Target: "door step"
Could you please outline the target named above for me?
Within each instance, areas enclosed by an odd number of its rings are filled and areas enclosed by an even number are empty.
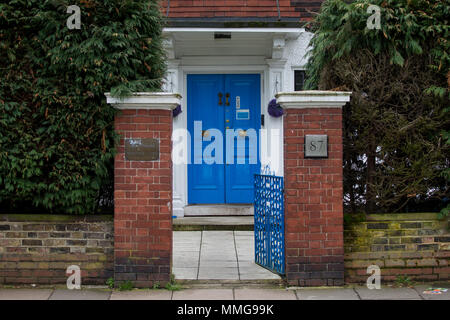
[[[186,217],[193,216],[253,216],[253,205],[189,205],[184,208],[184,214]]]
[[[210,231],[214,230],[219,231],[254,231],[254,220],[253,216],[205,216],[203,217],[189,217],[179,218],[173,219],[173,231]]]
[[[284,288],[288,285],[284,279],[250,280],[192,280],[176,279],[176,282],[182,286],[182,288],[191,289],[189,288],[201,289],[205,289],[210,288],[214,289],[219,288]]]

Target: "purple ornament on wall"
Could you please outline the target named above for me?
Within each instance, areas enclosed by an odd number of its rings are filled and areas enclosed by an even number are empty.
[[[179,115],[182,111],[181,106],[179,103],[178,106],[174,109],[173,110],[173,117],[175,117]]]
[[[283,115],[284,113],[284,111],[282,107],[278,104],[277,105],[276,99],[272,99],[269,103],[268,108],[268,112],[271,116],[275,117],[279,117]]]

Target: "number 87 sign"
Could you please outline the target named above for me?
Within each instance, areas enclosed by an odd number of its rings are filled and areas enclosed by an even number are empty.
[[[305,135],[305,144],[304,148],[305,158],[327,158],[328,156],[328,136],[326,135]]]

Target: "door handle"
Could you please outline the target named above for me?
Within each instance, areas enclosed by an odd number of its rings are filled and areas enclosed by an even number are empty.
[[[218,95],[219,100],[218,105],[221,106],[222,104],[222,100],[223,94],[219,92]]]
[[[227,92],[225,96],[226,98],[225,105],[228,106],[230,105],[229,98],[230,98],[230,94],[228,93]]]

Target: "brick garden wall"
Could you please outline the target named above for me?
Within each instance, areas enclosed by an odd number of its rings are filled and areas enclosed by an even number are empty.
[[[80,266],[82,273],[82,285],[104,285],[107,279],[113,276],[113,216],[87,216],[21,215],[10,215],[2,214],[0,218],[0,284],[65,284],[67,279],[66,271],[67,267],[74,264]],[[369,216],[367,221],[354,223],[345,227],[345,282],[350,283],[364,283],[369,275],[365,272],[369,265],[375,264],[381,267],[382,281],[395,281],[399,275],[406,276],[413,280],[450,280],[450,225],[448,220],[437,220],[437,214],[426,214],[386,214]],[[307,260],[297,256],[292,257],[292,248],[287,253],[292,261],[330,261],[330,257],[325,255],[314,257]],[[304,271],[321,265],[317,263],[303,264]],[[305,238],[317,237],[306,233]],[[306,276],[294,272],[293,276]],[[297,241],[290,244],[298,244],[306,242]],[[316,252],[302,249],[309,253]]]
[[[345,272],[346,282],[365,282],[368,276],[366,272],[368,265],[378,265],[381,269],[382,281],[395,281],[399,275],[408,277],[412,280],[450,280],[450,241],[449,220],[437,220],[437,214],[429,213],[421,214],[383,214],[369,216],[366,222],[353,223],[345,228]]]
[[[304,286],[342,285],[344,281],[343,216],[343,194],[342,183],[343,179],[342,164],[342,112],[340,108],[308,108],[304,109],[288,109],[284,121],[284,152],[286,248],[287,277],[289,285]],[[304,159],[304,137],[308,134],[328,134],[328,159]]]
[[[0,284],[65,284],[67,279],[66,270],[69,265],[77,265],[81,268],[82,285],[105,285],[107,279],[113,276],[113,216],[85,216],[81,217],[73,216],[38,215],[10,215],[2,214],[0,218]]]

